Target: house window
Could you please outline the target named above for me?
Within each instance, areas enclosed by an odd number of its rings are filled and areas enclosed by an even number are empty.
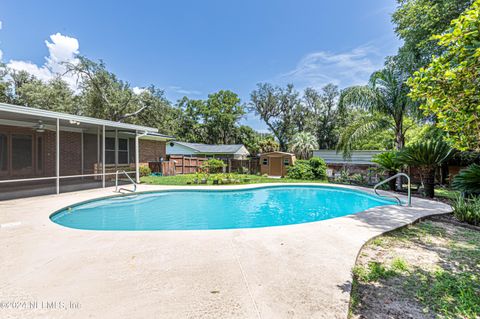
[[[284,160],[284,166],[289,166],[289,160],[290,159],[286,158]]]
[[[43,138],[42,136],[38,136],[37,139],[37,149],[36,147],[37,155],[37,169],[38,171],[42,171],[43,169]]]
[[[129,146],[128,139],[118,138],[118,164],[129,164]],[[106,164],[115,164],[115,138],[105,138],[105,160]]]
[[[32,147],[33,146],[32,135],[20,134],[13,134],[12,137],[12,169],[15,170],[32,169],[32,160],[33,156]]]
[[[263,165],[268,165],[268,158],[264,158],[262,164]]]
[[[7,149],[8,151],[7,142],[7,135],[5,134],[1,134],[0,132],[0,171],[6,171],[8,170],[8,166],[7,162],[8,158]]]

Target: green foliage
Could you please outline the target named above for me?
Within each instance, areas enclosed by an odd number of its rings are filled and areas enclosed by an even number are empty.
[[[294,89],[293,85],[289,85],[285,88],[275,87],[267,83],[262,83],[257,85],[257,89],[251,93],[251,97],[250,110],[252,111],[262,119],[274,135],[278,141],[279,145],[281,151],[287,151],[289,142],[295,133],[295,129],[296,123],[301,122],[298,120],[304,118],[303,114],[298,113],[302,110],[299,97],[299,93]]]
[[[397,0],[398,6],[392,16],[392,21],[395,25],[395,31],[398,37],[403,40],[403,45],[394,59],[410,74],[429,63],[434,55],[437,56],[442,54],[444,48],[438,45],[432,36],[436,34],[441,34],[450,28],[450,22],[458,17],[473,1],[471,0]]]
[[[139,171],[140,177],[149,176],[150,176],[152,172],[150,168],[148,167],[150,166],[143,165],[139,167]]]
[[[434,310],[445,318],[477,318],[480,311],[480,304],[478,295],[480,284],[480,277],[476,274],[469,272],[462,272],[456,273],[442,269],[438,269],[434,271],[426,274],[419,274],[419,279],[414,283],[417,288],[416,297],[428,308]]]
[[[235,126],[245,113],[244,106],[240,103],[240,99],[237,94],[227,90],[219,90],[221,91],[209,95],[204,107],[201,111],[202,122],[205,127],[207,135],[206,134],[207,143],[212,144],[227,144],[234,140]]]
[[[415,143],[407,147],[399,153],[398,158],[400,162],[407,165],[420,167],[431,168],[435,168],[441,165],[449,159],[453,154],[453,149],[447,143],[442,140],[427,140]]]
[[[459,220],[463,222],[466,222],[473,225],[480,225],[480,197],[467,198],[462,195],[458,195],[453,201],[452,199],[451,205],[453,209],[454,216]]]
[[[297,160],[294,165],[289,166],[287,170],[287,177],[293,179],[313,180],[315,179],[315,175],[313,171],[309,161],[307,160]]]
[[[288,167],[287,172],[287,177],[292,179],[315,180],[326,180],[326,169],[327,167],[323,159],[316,157],[314,157],[309,160],[297,160],[294,165]]]
[[[234,140],[235,144],[243,144],[247,149],[253,157],[259,153],[259,144],[260,138],[259,134],[255,130],[250,127],[245,125],[242,125],[237,128],[236,127],[233,133],[234,135]]]
[[[220,180],[227,179],[227,175],[231,177],[232,180],[239,181],[238,183],[245,184],[270,183],[300,183],[305,182],[324,183],[325,181],[282,178],[283,179],[275,178],[271,178],[266,175],[262,176],[258,175],[246,175],[233,173],[231,174],[212,174],[207,176],[207,174],[185,174],[173,176],[147,176],[140,178],[143,183],[155,185],[186,185],[191,184],[196,178],[199,182],[203,177],[207,178],[207,183],[211,185],[217,185],[212,183],[215,179]],[[196,185],[199,183],[195,183],[192,185]]]
[[[245,112],[245,108],[237,94],[231,91],[225,90],[220,91],[209,95],[207,100],[191,100],[185,97],[178,102],[177,109],[181,110],[180,123],[178,130],[177,138],[181,140],[211,144],[228,144],[237,142],[238,139],[245,139],[249,144],[255,132],[249,131],[244,127],[238,127],[238,123]]]
[[[442,140],[427,140],[425,141],[415,143],[407,147],[399,153],[399,161],[404,164],[407,165],[420,168],[422,182],[426,196],[432,198],[434,197],[434,189],[435,169],[447,161],[453,154],[453,150],[447,143]]]
[[[202,171],[207,172],[211,174],[219,173],[222,172],[226,165],[222,160],[212,158],[204,162],[201,167]]]
[[[327,166],[325,162],[322,158],[318,157],[311,157],[309,161],[309,165],[311,166],[315,179],[322,180],[326,180],[327,176],[326,172]]]
[[[402,168],[403,164],[399,161],[398,156],[398,152],[396,151],[388,151],[376,155],[373,157],[372,162],[377,163],[380,167],[386,171],[395,173],[397,172]]]
[[[300,132],[295,134],[291,142],[291,151],[295,153],[300,159],[307,159],[310,155],[312,151],[318,148],[318,144],[317,144],[315,136],[310,133],[306,132]]]
[[[343,109],[338,107],[337,103],[340,93],[337,85],[327,84],[318,91],[308,87],[304,92],[303,100],[304,104],[304,119],[305,125],[304,129],[312,134],[316,137],[316,141],[320,149],[332,149],[336,146],[338,139],[338,131],[346,122],[346,115]]]
[[[386,267],[382,263],[381,262],[369,262],[367,267],[355,266],[352,271],[357,280],[364,282],[376,282],[382,279],[387,279],[396,275],[395,271]]]
[[[271,152],[278,151],[280,147],[278,143],[272,138],[266,138],[259,140],[258,144],[259,150],[258,148],[259,153],[266,153]]]
[[[454,178],[452,185],[455,189],[468,194],[480,194],[480,165],[476,164],[473,164],[468,167],[460,171]]]
[[[429,115],[433,115],[437,118],[436,125],[447,132],[446,138],[457,148],[462,150],[471,149],[480,150],[480,116],[479,101],[480,83],[477,78],[480,71],[480,1],[476,0],[470,8],[457,19],[452,22],[450,31],[434,37],[445,51],[442,55],[434,58],[426,68],[421,68],[408,83],[412,89],[411,96],[422,102],[421,108]]]
[[[386,129],[392,129],[395,140],[395,144],[397,149],[403,148],[405,141],[405,134],[409,127],[404,127],[404,120],[412,111],[414,105],[408,96],[408,86],[404,83],[407,77],[405,73],[401,71],[394,65],[387,65],[383,70],[373,73],[370,79],[369,85],[363,86],[355,86],[345,89],[342,93],[339,104],[343,108],[351,107],[365,110],[369,112],[348,125],[341,135],[336,149],[342,151],[344,155],[348,156],[353,145],[359,140],[364,137]]]

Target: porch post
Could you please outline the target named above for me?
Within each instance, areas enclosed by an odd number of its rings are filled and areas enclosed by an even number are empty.
[[[106,180],[105,171],[105,125],[103,125],[102,128],[102,166],[102,187],[105,188],[105,178]]]
[[[100,127],[97,127],[97,163],[97,167],[95,172],[93,173],[97,174],[99,170],[98,169],[98,165],[100,165]]]
[[[118,147],[119,149],[118,140],[118,131],[119,130],[115,129],[115,147],[114,145],[115,151],[115,170],[118,170]]]
[[[84,133],[82,129],[81,136],[81,173],[83,176],[84,172]]]
[[[60,192],[60,129],[59,118],[57,118],[56,121],[56,193],[59,194]]]
[[[138,131],[136,131],[135,136],[135,169],[136,179],[136,183],[140,183],[139,166],[139,138]]]

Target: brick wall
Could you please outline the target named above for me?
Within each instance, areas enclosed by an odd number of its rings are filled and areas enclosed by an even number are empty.
[[[60,175],[74,175],[81,174],[81,133],[60,131]],[[56,132],[47,131],[44,133],[45,143],[45,172],[47,176],[54,176],[56,169]]]
[[[164,141],[140,140],[139,141],[139,146],[140,150],[139,157],[139,162],[142,164],[146,164],[150,161],[158,161],[162,156],[165,161],[166,159],[166,142]]]

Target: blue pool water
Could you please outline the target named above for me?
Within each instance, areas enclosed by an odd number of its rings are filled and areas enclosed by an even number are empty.
[[[324,186],[271,186],[260,188],[237,190],[181,190],[144,193],[118,197],[106,198],[83,203],[60,211],[51,216],[51,221],[64,226],[80,229],[99,230],[193,230],[249,228],[295,224],[318,221],[357,213],[376,206],[396,204],[394,202],[375,197],[363,192]]]

